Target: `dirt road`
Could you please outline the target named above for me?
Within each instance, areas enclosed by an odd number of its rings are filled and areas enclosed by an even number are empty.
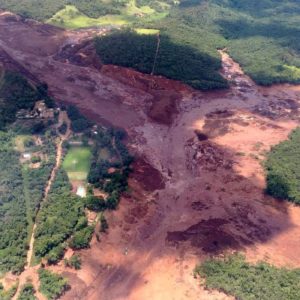
[[[297,254],[300,250],[300,208],[287,203],[279,202],[264,194],[265,180],[261,163],[270,147],[287,138],[288,134],[299,124],[300,87],[287,85],[274,86],[269,88],[257,87],[230,58],[226,53],[221,53],[223,61],[223,75],[231,81],[231,87],[228,91],[210,92],[195,91],[179,83],[154,76],[143,75],[128,69],[110,66],[103,67],[99,70],[98,63],[79,60],[79,54],[86,50],[77,45],[89,34],[82,32],[65,32],[48,26],[20,21],[8,22],[3,14],[0,18],[0,47],[10,55],[11,64],[15,63],[37,78],[48,83],[50,91],[58,101],[75,104],[88,116],[99,122],[105,122],[126,128],[130,136],[130,145],[137,158],[130,180],[131,194],[122,199],[119,210],[108,214],[109,232],[101,236],[101,243],[94,238],[90,249],[82,251],[83,268],[76,272],[59,267],[55,269],[70,278],[72,289],[62,298],[71,300],[127,299],[131,300],[150,299],[208,299],[231,299],[222,293],[205,291],[193,277],[194,265],[210,256],[238,250],[244,252],[251,261],[264,259],[277,265],[300,267],[300,259]],[[27,42],[28,36],[33,36],[31,43]],[[76,45],[68,47],[69,43]]]

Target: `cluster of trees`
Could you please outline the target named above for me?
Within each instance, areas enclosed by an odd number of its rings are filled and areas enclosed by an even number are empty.
[[[0,129],[4,128],[6,124],[11,123],[15,120],[16,116],[16,112],[20,109],[32,109],[39,96],[36,90],[29,84],[25,78],[18,74],[10,71],[3,71],[0,87]]]
[[[63,277],[52,272],[48,270],[42,268],[38,270],[40,282],[40,289],[39,287],[40,292],[46,296],[48,300],[54,300],[59,298],[63,293],[69,289],[69,287],[68,280]]]
[[[35,239],[34,252],[37,258],[47,257],[48,263],[53,264],[58,262],[63,256],[64,250],[68,244],[73,248],[76,249],[87,247],[93,231],[93,227],[88,226],[84,211],[84,204],[81,198],[71,193],[71,187],[66,172],[61,168],[57,173],[46,202],[44,202],[37,217],[37,228],[35,234]]]
[[[273,147],[269,153],[265,164],[267,175],[267,192],[271,195],[277,198],[282,199],[286,199],[294,202],[300,205],[300,129],[298,128],[291,134],[288,140],[281,143]]]
[[[174,5],[175,4],[179,2],[172,0],[163,0],[165,1],[157,0],[136,0],[136,4],[138,7],[147,6],[151,7],[153,9],[158,12],[165,12],[169,6],[168,5]],[[169,4],[167,5],[165,4]],[[199,3],[199,0],[198,1]]]
[[[220,259],[211,259],[196,267],[195,271],[195,275],[199,275],[203,278],[205,278],[205,286],[210,289],[217,289],[233,296],[237,299],[246,300],[258,299],[262,300],[277,299],[284,299],[295,300],[300,299],[300,291],[298,287],[300,279],[300,269],[291,270],[283,268],[277,268],[266,263],[262,262],[255,265],[252,265],[246,262],[244,257],[240,255],[234,255],[222,260]]]
[[[66,267],[75,268],[73,269],[77,270],[81,269],[81,259],[79,255],[73,255],[70,259],[66,259],[65,258],[64,263]]]
[[[90,243],[91,238],[94,231],[94,227],[92,226],[88,226],[84,228],[75,232],[70,241],[69,245],[72,249],[77,250],[88,248]]]
[[[0,8],[12,11],[26,18],[31,18],[36,19],[41,21],[45,21],[53,16],[57,12],[62,9],[67,5],[73,5],[77,7],[81,12],[92,18],[97,18],[104,15],[109,14],[120,14],[120,10],[130,1],[128,0],[107,0],[109,1],[97,0],[90,1],[82,0],[46,0],[42,1],[34,0],[23,0],[22,3],[18,0],[0,0]]]
[[[18,300],[37,300],[37,298],[35,296],[35,292],[36,292],[33,285],[31,283],[27,283],[23,286],[22,287],[20,293],[17,299]]]
[[[171,79],[179,80],[195,88],[200,89],[227,88],[227,82],[222,78],[218,72],[220,64],[215,62],[212,57],[189,46],[178,43],[170,39],[168,35],[162,33],[159,37],[156,35],[142,35],[135,32],[126,30],[127,31],[116,31],[109,35],[97,38],[96,43],[97,52],[101,59],[106,64],[111,64],[120,65],[126,67],[131,67],[145,73],[158,75],[162,75]],[[159,49],[156,57],[156,51],[159,38],[160,42]]]
[[[71,121],[71,126],[72,130],[76,133],[84,131],[92,126],[92,122],[91,122],[80,113],[78,109],[74,106],[68,106],[67,111],[68,116]]]
[[[267,85],[274,83],[285,82],[300,83],[300,57],[299,53],[300,37],[299,26],[300,22],[299,11],[299,6],[295,0],[283,1],[258,0],[250,1],[221,0],[203,1],[185,0],[181,2],[180,7],[174,7],[169,16],[163,20],[148,25],[159,29],[181,44],[195,46],[198,51],[217,58],[215,48],[227,48],[230,54],[258,84]]]
[[[130,171],[130,164],[132,163],[133,159],[123,141],[125,134],[122,130],[109,129],[101,131],[94,137],[95,141],[92,155],[93,153],[90,171],[88,175],[88,182],[94,186],[94,187],[103,189],[105,192],[109,194],[108,198],[105,200],[101,198],[90,196],[86,197],[86,206],[90,209],[96,211],[102,211],[106,209],[115,209],[118,205],[121,193],[127,189],[128,183],[128,178]],[[107,159],[103,159],[100,152],[104,149],[107,149],[111,156]],[[109,168],[114,168],[114,172],[109,172]]]
[[[41,164],[39,168],[23,168],[22,175],[23,173],[24,187],[24,194],[30,206],[29,211],[26,212],[30,215],[33,221],[37,211],[40,205],[40,203],[44,195],[45,187],[55,163],[56,159],[56,152],[55,141],[50,135],[46,134],[46,135],[40,137],[42,141],[42,145],[38,147],[38,149],[41,155],[47,159],[41,161]],[[30,150],[34,151],[36,147],[32,147],[25,149],[31,152]],[[38,155],[37,160],[39,161],[42,159]],[[35,158],[34,156],[31,161]]]
[[[18,272],[22,271],[25,263],[26,251],[28,232],[26,214],[26,204],[23,192],[23,185],[22,170],[19,161],[19,154],[14,148],[14,137],[13,133],[0,132],[0,166],[1,170],[0,175],[0,225],[1,229],[0,240],[0,271],[9,271]]]
[[[130,1],[128,0],[112,0],[106,1],[100,0],[88,1],[76,0],[72,0],[68,3],[74,5],[78,8],[79,11],[92,18],[96,18],[109,14],[121,14],[121,9]]]
[[[54,104],[52,99],[48,95],[48,90],[46,85],[42,84],[36,87],[30,84],[24,77],[17,73],[10,71],[4,70],[0,70],[0,112],[0,129],[4,129],[6,125],[15,121],[17,111],[21,109],[32,109],[34,105],[37,100],[44,99],[49,107],[52,107]]]

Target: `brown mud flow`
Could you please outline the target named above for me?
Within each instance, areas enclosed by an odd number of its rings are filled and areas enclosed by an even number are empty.
[[[9,14],[0,14],[0,49],[9,54],[10,60],[40,80],[48,83],[50,91],[58,101],[75,104],[88,116],[99,122],[103,121],[126,129],[130,136],[130,146],[138,158],[129,182],[131,193],[123,196],[119,210],[109,213],[108,218],[110,226],[108,234],[102,234],[100,243],[94,237],[90,249],[81,251],[83,265],[81,270],[74,272],[59,266],[52,268],[69,277],[72,288],[62,299],[131,299],[232,299],[221,293],[205,291],[192,276],[194,265],[211,255],[238,250],[244,251],[249,260],[264,259],[277,265],[299,267],[300,233],[300,208],[284,202],[279,202],[264,194],[265,178],[261,163],[270,147],[287,138],[288,134],[299,125],[300,86],[282,85],[265,88],[256,86],[226,53],[221,52],[223,63],[222,74],[231,81],[231,87],[228,91],[208,92],[195,91],[178,82],[155,76],[145,75],[128,69],[112,66],[101,66],[96,57],[84,59],[86,53],[92,54],[93,50],[87,40],[91,37],[90,31],[64,31],[34,22],[23,21]],[[69,44],[74,44],[76,50],[70,51]]]

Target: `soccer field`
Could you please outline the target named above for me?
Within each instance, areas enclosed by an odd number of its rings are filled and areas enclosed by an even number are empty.
[[[89,147],[71,147],[68,151],[63,163],[63,167],[66,171],[68,174],[70,180],[86,180],[89,171],[91,158],[91,151]]]

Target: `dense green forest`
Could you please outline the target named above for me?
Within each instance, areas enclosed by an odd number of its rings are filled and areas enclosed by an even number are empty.
[[[300,299],[300,292],[299,288],[300,276],[300,269],[291,270],[283,268],[277,268],[266,263],[260,263],[253,265],[246,262],[244,257],[239,255],[234,255],[223,260],[215,259],[211,259],[196,267],[195,271],[195,275],[199,275],[203,278],[205,278],[205,286],[210,289],[217,289],[233,296],[237,299],[244,300],[251,300],[255,299],[264,300],[276,300],[283,299],[296,300]]]
[[[48,158],[42,161],[39,168],[29,168],[28,166],[24,166],[22,171],[24,183],[24,198],[29,202],[27,214],[29,219],[29,222],[34,221],[36,213],[39,207],[44,194],[45,185],[55,164],[56,151],[54,137],[49,138],[45,135],[39,137],[42,141],[42,145],[38,146],[34,145],[24,149],[28,152],[33,152],[37,151],[44,157]],[[34,160],[34,157],[31,159]]]
[[[5,125],[14,121],[16,117],[16,112],[20,109],[28,109],[32,108],[39,97],[39,93],[29,84],[27,80],[20,75],[9,71],[1,70],[0,68],[0,129],[3,129]]]
[[[93,228],[88,226],[84,211],[84,204],[81,198],[71,193],[71,187],[66,172],[62,169],[60,169],[57,174],[47,199],[42,206],[37,217],[37,228],[35,234],[35,240],[34,251],[37,258],[47,257],[48,263],[55,263],[61,259],[65,249],[68,244],[63,244],[69,242],[72,248],[77,249],[87,247],[93,231]]]
[[[20,135],[11,130],[7,132],[0,132],[0,165],[2,170],[0,176],[0,184],[1,188],[0,193],[0,225],[2,229],[0,237],[0,271],[4,271],[11,270],[19,273],[24,267],[28,241],[28,239],[36,212],[43,197],[45,186],[55,161],[55,149],[52,135],[46,135],[39,136],[43,144],[36,146],[32,138],[25,139],[23,135]],[[45,158],[38,168],[29,168],[29,162],[20,162],[21,152],[18,146],[21,142],[25,151],[34,153],[36,151]]]
[[[23,193],[23,189],[22,170],[19,161],[19,154],[14,149],[13,134],[11,133],[0,132],[0,164],[1,168],[0,177],[0,225],[1,229],[0,242],[0,271],[6,271],[11,270],[17,272],[22,270],[25,262],[27,237],[28,233],[26,214],[26,205]]]
[[[291,134],[288,140],[281,143],[273,147],[268,155],[267,160],[265,165],[267,174],[267,192],[271,195],[277,198],[282,199],[286,199],[294,202],[300,205],[300,129],[298,128]]]
[[[13,123],[16,119],[16,112],[21,109],[32,109],[36,101],[44,98],[48,104],[53,105],[52,101],[47,94],[47,88],[45,85],[35,86],[30,83],[23,77],[19,74],[1,69],[0,72],[0,131],[0,155],[0,166],[2,170],[0,177],[0,224],[1,228],[0,243],[0,272],[4,272],[10,270],[14,272],[21,272],[24,266],[28,243],[28,238],[30,234],[35,214],[43,197],[44,189],[55,160],[55,150],[54,141],[55,137],[51,132],[47,132],[47,126],[40,121],[23,122],[21,125],[20,122]],[[25,159],[21,160],[22,155],[27,152],[38,156],[32,157],[33,161],[37,159],[40,163],[39,168],[30,168],[31,161]],[[30,135],[38,133],[40,141],[39,146],[36,142],[35,138]]]
[[[92,1],[72,0],[48,0],[44,1],[38,0],[24,0],[21,2],[18,0],[0,0],[0,8],[10,10],[23,16],[35,19],[42,21],[47,19],[51,17],[58,11],[62,9],[67,5],[74,5],[81,11],[85,14],[90,17],[97,17],[102,15],[111,14],[116,14],[120,13],[120,8],[128,1],[120,0],[105,1],[97,0]]]
[[[81,0],[25,0],[21,2],[17,0],[0,0],[0,7],[41,20],[46,21],[67,5],[71,5],[78,11],[70,10],[62,13],[59,17],[62,26],[72,23],[72,27],[81,27],[97,25],[103,25],[124,26],[132,28],[151,28],[159,30],[162,37],[161,60],[156,72],[186,82],[192,80],[191,84],[195,87],[206,88],[225,87],[216,71],[220,66],[220,57],[216,49],[226,48],[233,58],[240,63],[245,71],[259,84],[268,85],[274,83],[285,82],[300,83],[300,9],[298,0],[281,1],[277,0],[209,0],[185,0],[177,1],[167,0],[163,1],[153,0],[146,1],[142,0],[99,0],[95,1]],[[122,58],[120,64],[149,70],[149,65],[153,56],[153,43],[146,44],[143,38],[136,37],[134,44],[139,46],[134,53],[148,45],[146,53],[146,60],[140,55],[131,62],[132,57],[122,53]],[[117,54],[119,45],[114,38],[115,45],[110,41],[111,50]],[[132,44],[127,43],[121,49],[129,52],[133,51]],[[106,19],[95,19],[105,15],[109,17]],[[195,68],[191,63],[198,61]],[[168,63],[171,70],[165,69]],[[196,84],[193,82],[196,75]],[[64,19],[69,20],[65,24]]]
[[[131,67],[145,73],[158,75],[162,75],[171,79],[180,80],[193,87],[199,89],[208,89],[223,88],[227,87],[226,81],[222,78],[218,72],[220,68],[220,61],[197,51],[191,47],[172,42],[167,35],[160,35],[159,39],[160,41],[158,53],[156,57],[156,52],[158,41],[158,36],[154,35],[143,35],[130,31],[116,32],[107,36],[99,37],[96,41],[96,46],[97,52],[101,59],[106,64],[114,64],[126,67]]]

